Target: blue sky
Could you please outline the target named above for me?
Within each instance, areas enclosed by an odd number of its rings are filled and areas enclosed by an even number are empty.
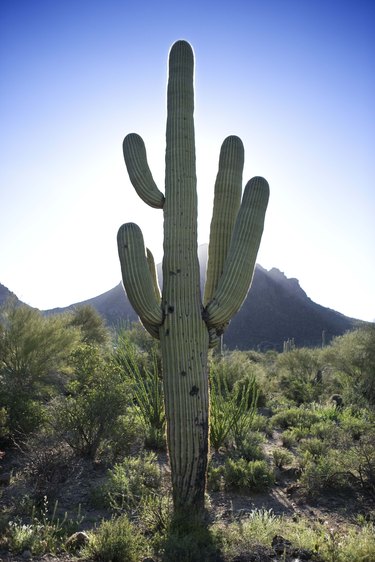
[[[138,132],[144,139],[154,177],[163,190],[166,102],[167,55],[172,42],[182,38],[192,43],[196,58],[195,88],[196,102],[195,114],[199,210],[199,243],[208,242],[214,184],[220,146],[227,134],[240,135],[245,147],[245,181],[258,174],[269,180],[271,196],[258,263],[268,269],[276,266],[288,276],[298,278],[302,287],[314,301],[356,318],[375,320],[375,267],[374,46],[375,5],[374,1],[298,0],[167,1],[87,0],[1,0],[0,5],[0,159],[0,281],[30,305],[43,309],[63,306],[98,295],[116,285],[121,279],[115,236],[122,222],[137,222],[143,229],[145,240],[159,262],[162,257],[162,212],[147,207],[135,194],[128,179],[122,155],[122,139],[129,132]]]

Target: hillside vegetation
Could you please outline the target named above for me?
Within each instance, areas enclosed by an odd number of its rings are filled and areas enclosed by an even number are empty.
[[[165,441],[165,422],[159,347],[139,325],[128,325],[116,332],[108,330],[94,309],[85,305],[65,314],[43,316],[37,310],[10,302],[0,310],[0,503],[0,555],[5,561],[17,559],[127,561],[208,561],[237,562],[272,560],[308,560],[326,562],[370,562],[375,559],[374,517],[375,493],[375,326],[370,324],[333,339],[328,346],[316,348],[295,347],[293,340],[285,342],[284,352],[233,351],[213,352],[210,357],[210,459],[208,475],[207,518],[205,527],[194,521],[175,521],[171,510],[170,477]]]

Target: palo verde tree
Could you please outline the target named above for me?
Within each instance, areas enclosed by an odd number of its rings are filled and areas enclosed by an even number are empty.
[[[161,294],[157,282],[155,266],[152,254],[145,250],[141,229],[134,223],[123,224],[118,233],[118,248],[124,285],[129,299],[146,329],[160,341],[161,346],[168,446],[171,468],[174,508],[177,513],[201,512],[204,507],[209,431],[208,423],[209,399],[207,358],[209,346],[215,344],[232,317],[239,309],[250,287],[262,233],[269,194],[268,184],[262,177],[256,177],[247,182],[241,202],[244,151],[241,140],[233,135],[225,139],[221,149],[218,174],[215,185],[215,200],[211,225],[206,286],[203,300],[201,295],[199,264],[197,254],[197,203],[194,122],[194,92],[193,88],[194,58],[191,46],[186,41],[177,41],[170,50],[167,101],[165,195],[157,188],[148,165],[144,143],[140,136],[133,133],[126,136],[123,143],[124,157],[130,179],[139,196],[151,207],[163,209],[164,219],[163,289]]]

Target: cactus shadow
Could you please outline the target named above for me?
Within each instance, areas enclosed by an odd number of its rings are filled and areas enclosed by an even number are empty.
[[[178,515],[173,518],[166,537],[164,553],[162,562],[202,562],[224,562],[224,558],[221,552],[220,545],[210,529],[208,521],[205,517],[189,516],[184,516]]]

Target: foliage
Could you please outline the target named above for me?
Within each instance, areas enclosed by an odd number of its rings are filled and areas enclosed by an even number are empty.
[[[80,462],[69,447],[63,442],[59,441],[53,436],[44,433],[40,433],[29,437],[24,443],[17,442],[17,448],[21,453],[24,466],[23,472],[30,490],[30,496],[37,506],[44,502],[47,496],[50,501],[55,498],[59,489],[65,482],[72,481],[81,475],[82,469]]]
[[[105,505],[117,512],[121,512],[125,511],[131,513],[139,509],[142,502],[149,496],[155,494],[161,483],[161,477],[160,470],[156,462],[155,454],[151,453],[145,453],[140,457],[131,457],[124,459],[121,463],[117,463],[109,472],[107,482],[101,487],[100,494],[103,499]]]
[[[89,533],[89,543],[81,552],[83,558],[87,558],[104,562],[138,562],[141,555],[146,553],[145,542],[143,537],[136,527],[128,518],[125,514],[123,514],[107,521],[103,521],[95,531]]]
[[[274,476],[273,472],[268,465],[266,461],[262,460],[248,461],[242,458],[234,459],[227,458],[223,467],[222,468],[222,472],[224,483],[226,489],[235,489],[245,491],[263,491],[273,484],[274,480]]]
[[[319,415],[315,412],[309,409],[300,407],[293,407],[281,411],[275,414],[272,418],[272,423],[274,427],[278,427],[282,429],[287,429],[291,427],[305,428],[308,429],[316,422],[320,419]]]
[[[301,446],[301,455],[300,463],[302,470],[300,481],[310,495],[317,495],[328,489],[345,490],[352,488],[359,488],[375,497],[375,433],[371,432],[358,439],[354,439],[341,431],[339,440],[330,445],[317,439],[306,440]]]
[[[212,531],[213,535],[219,537],[223,546],[223,554],[231,559],[241,559],[241,556],[253,551],[260,545],[269,549],[274,537],[280,537],[284,540],[284,544],[289,546],[291,553],[295,548],[300,549],[313,560],[318,556],[327,562],[352,562],[356,561],[371,562],[375,557],[375,536],[373,524],[366,524],[360,529],[354,525],[346,526],[336,530],[323,523],[310,523],[304,520],[295,521],[283,516],[276,516],[270,511],[262,510],[253,511],[247,519],[232,523],[225,527],[218,523],[214,525]],[[299,559],[297,550],[294,559]]]
[[[336,371],[341,382],[342,388],[342,392],[345,404],[356,404],[360,406],[368,405],[375,406],[375,379],[374,375],[375,355],[375,324],[368,324],[363,327],[341,336],[335,338],[330,346],[325,349],[323,355],[325,362],[329,365],[332,370]]]
[[[292,543],[291,549],[305,548],[328,562],[373,561],[375,548],[370,510],[355,527],[347,525],[337,529],[315,522],[309,524],[302,518],[293,522],[263,510],[253,512],[239,524],[230,522],[225,529],[219,522],[210,528],[184,521],[177,522],[172,518],[171,492],[163,480],[154,454],[135,456],[145,442],[145,423],[140,412],[143,391],[151,404],[160,404],[160,382],[158,349],[153,345],[150,353],[140,349],[126,333],[124,339],[131,349],[132,369],[130,375],[117,358],[122,344],[118,339],[114,352],[105,344],[82,344],[82,332],[65,319],[60,329],[69,333],[70,342],[46,368],[42,376],[28,373],[32,398],[18,401],[24,412],[25,427],[39,427],[40,431],[17,436],[18,469],[2,492],[5,508],[0,520],[1,533],[0,548],[11,549],[13,554],[30,548],[34,556],[62,550],[68,534],[78,528],[80,517],[57,516],[57,503],[50,514],[46,497],[52,502],[74,478],[84,477],[84,468],[92,464],[76,456],[75,452],[104,459],[111,467],[103,485],[95,488],[97,507],[118,516],[90,534],[90,544],[85,551],[85,556],[102,560],[125,556],[120,552],[136,552],[139,560],[145,555],[164,560],[217,560],[221,549],[226,560],[239,558],[260,544],[269,550],[274,536],[279,535]],[[279,356],[272,354],[225,353],[224,360],[214,358],[212,369],[215,384],[212,395],[215,420],[215,409],[243,415],[241,424],[232,419],[218,452],[214,453],[209,468],[208,480],[210,489],[224,492],[233,490],[248,495],[268,489],[274,478],[272,467],[276,467],[279,480],[294,478],[300,500],[305,493],[318,498],[329,492],[357,501],[364,511],[375,497],[375,449],[374,414],[366,399],[363,384],[369,370],[368,355],[362,369],[344,353],[346,373],[336,354],[349,342],[354,345],[350,334],[323,349],[313,351],[323,370],[323,381],[318,401],[298,405],[283,394],[278,384],[285,371],[279,371]],[[267,408],[253,410],[253,398],[265,372],[270,378],[266,397]],[[263,445],[266,437],[272,434],[273,428],[281,431],[280,438],[293,452],[272,445],[271,453]],[[9,402],[0,407],[0,432],[8,436]],[[334,384],[344,398],[344,406],[338,407],[329,400]],[[1,398],[12,380],[1,370]],[[9,335],[9,325],[1,324],[2,350]],[[136,537],[135,546],[128,540],[129,530]],[[122,524],[125,528],[123,538],[116,535]],[[2,447],[7,459],[15,452]],[[283,475],[282,469],[292,464],[293,470]],[[356,392],[360,393],[349,406],[348,399]],[[246,369],[241,368],[241,358],[248,361]],[[156,375],[152,384],[147,377]]]
[[[129,339],[126,332],[120,332],[118,339],[115,357],[115,361],[122,375],[129,384],[129,388],[136,408],[134,411],[143,426],[146,435],[145,444],[151,448],[161,449],[165,448],[165,417],[162,382],[157,352],[154,345],[150,352],[151,366],[144,356]]]
[[[294,458],[293,454],[288,451],[283,449],[278,448],[274,450],[272,454],[275,466],[280,469],[284,469],[285,465],[289,465],[293,463]]]
[[[290,350],[288,353],[283,353],[278,356],[277,363],[277,367],[279,375],[279,382],[280,388],[286,397],[294,402],[298,405],[307,402],[311,402],[317,400],[321,394],[322,390],[321,384],[316,382],[317,378],[317,373],[322,370],[318,355],[316,351],[303,348]]]
[[[103,345],[109,344],[110,338],[110,331],[105,325],[103,318],[99,314],[91,305],[79,305],[73,311],[69,323],[70,325],[79,329],[81,333],[81,341],[86,344]]]
[[[82,517],[79,508],[75,519],[68,518],[67,514],[62,518],[57,517],[57,509],[58,505],[56,501],[52,513],[49,512],[49,505],[47,497],[45,495],[42,509],[40,511],[33,509],[29,523],[25,523],[21,520],[16,518],[15,520],[9,522],[5,535],[5,545],[13,553],[18,554],[28,549],[33,555],[40,555],[46,553],[55,553],[59,551],[62,544],[68,536],[77,530],[82,521]]]
[[[10,434],[30,433],[39,427],[43,420],[43,401],[53,394],[57,383],[56,373],[67,368],[66,359],[78,339],[78,333],[67,325],[65,316],[57,316],[43,317],[40,312],[25,305],[18,307],[13,303],[9,303],[0,310],[0,400],[7,410],[8,416],[7,421]]]
[[[216,451],[221,447],[228,445],[228,438],[231,437],[235,442],[239,443],[243,441],[246,435],[250,430],[253,417],[255,413],[258,394],[258,390],[256,382],[254,378],[250,378],[244,379],[241,385],[235,384],[231,392],[226,376],[225,370],[216,371],[211,368],[210,377],[210,442]]]
[[[93,459],[103,441],[111,436],[112,428],[116,423],[119,417],[125,413],[128,400],[128,389],[126,384],[111,361],[97,346],[83,344],[77,347],[71,356],[71,363],[73,370],[73,375],[67,387],[69,395],[56,398],[51,404],[49,411],[49,421],[55,432],[63,439],[79,454]]]

